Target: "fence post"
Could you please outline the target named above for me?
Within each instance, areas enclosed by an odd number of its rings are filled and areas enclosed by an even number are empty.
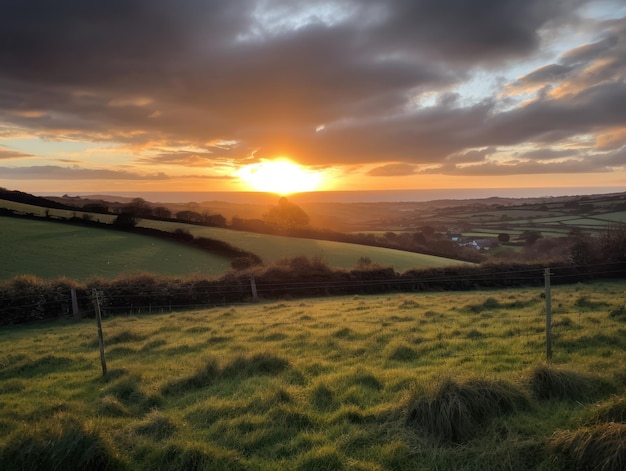
[[[545,291],[546,313],[546,355],[547,359],[551,359],[552,355],[551,334],[551,302],[550,269],[546,268],[544,273],[545,283]]]
[[[74,317],[74,318],[78,319],[80,316],[78,308],[77,295],[76,290],[75,288],[71,288],[71,293],[72,313]]]
[[[107,372],[106,361],[105,357],[103,336],[102,327],[100,306],[97,291],[94,289],[92,293],[93,295],[93,300],[95,309],[95,313],[97,324],[99,342],[100,354],[101,363],[103,376],[105,376]]]
[[[257,291],[256,284],[254,276],[252,276],[250,280],[251,289],[252,293],[253,300],[258,300],[258,296]]]

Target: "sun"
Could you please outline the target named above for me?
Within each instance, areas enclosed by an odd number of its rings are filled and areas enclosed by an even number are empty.
[[[261,163],[246,165],[234,173],[250,188],[257,191],[274,193],[284,195],[301,192],[315,191],[321,183],[322,179],[321,172],[310,170],[303,167],[298,164],[286,159],[262,161]]]

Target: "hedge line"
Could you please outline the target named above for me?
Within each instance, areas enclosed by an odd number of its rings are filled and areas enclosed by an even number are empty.
[[[253,277],[259,298],[269,299],[331,295],[370,294],[394,291],[432,291],[500,288],[543,285],[545,267],[541,265],[495,264],[406,271],[399,274],[390,267],[371,266],[352,270],[332,269],[321,261],[302,256],[266,267],[259,266],[241,271],[230,271],[219,277],[176,277],[145,274],[118,278],[111,280],[93,279],[83,283],[67,279],[45,280],[29,275],[20,276],[0,283],[0,326],[72,316],[71,289],[76,291],[81,316],[94,316],[92,294],[96,289],[104,315],[127,313],[148,313],[246,302],[252,299],[251,281]],[[626,263],[588,266],[559,265],[550,267],[552,284],[573,283],[601,278],[626,278]]]

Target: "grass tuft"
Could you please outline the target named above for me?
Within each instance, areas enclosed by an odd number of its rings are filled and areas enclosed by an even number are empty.
[[[626,397],[622,396],[613,399],[607,402],[602,404],[595,409],[592,416],[591,421],[595,423],[604,422],[613,422],[626,424]]]
[[[286,360],[268,353],[260,353],[249,357],[241,356],[236,358],[224,367],[222,371],[221,376],[225,378],[242,377],[248,377],[258,375],[276,375],[288,368],[289,362]]]
[[[172,436],[178,428],[172,420],[157,410],[153,410],[148,415],[144,421],[137,425],[134,429],[135,433],[145,436],[148,436],[156,440],[163,440]]]
[[[609,313],[609,317],[616,320],[621,321],[626,321],[626,305],[622,305],[612,310]]]
[[[328,410],[334,407],[334,394],[332,390],[325,385],[321,384],[313,389],[311,393],[311,402],[316,409],[323,410]]]
[[[409,405],[407,419],[407,423],[427,432],[431,436],[439,441],[447,443],[464,443],[477,435],[483,423],[492,418],[527,408],[530,403],[524,393],[513,386],[502,381],[494,382],[475,380],[460,384],[450,379],[445,379],[429,394],[422,396]]]
[[[68,469],[111,470],[123,469],[122,464],[96,431],[89,430],[76,419],[65,417],[57,418],[57,420],[43,424],[25,426],[13,433],[6,444],[0,451],[0,469],[29,470],[38,471]]]
[[[201,368],[194,374],[166,384],[161,390],[162,393],[167,395],[181,393],[190,390],[200,389],[211,385],[219,377],[219,368],[215,359],[209,359],[202,368]]]
[[[98,405],[97,409],[98,415],[102,416],[113,417],[123,417],[131,415],[130,411],[113,395],[107,395],[101,399]]]
[[[105,338],[105,343],[108,345],[113,345],[121,343],[140,342],[147,338],[144,334],[139,334],[130,330],[123,330],[123,331]]]
[[[626,425],[612,422],[602,424],[573,431],[564,431],[555,433],[548,446],[559,455],[563,465],[563,469],[576,469],[592,471],[620,471],[626,469]]]
[[[410,347],[405,345],[398,345],[390,351],[388,357],[390,360],[407,362],[408,361],[412,361],[418,358],[418,354],[417,351]]]
[[[105,392],[105,397],[109,396],[112,399],[116,399],[126,407],[138,413],[149,410],[160,405],[162,398],[156,395],[148,395],[141,389],[141,378],[137,375],[130,375],[124,377],[119,381],[111,385]]]
[[[182,446],[178,444],[171,444],[160,450],[152,456],[151,465],[145,469],[172,470],[170,471],[187,470],[191,471],[210,470],[245,471],[249,469],[234,452],[216,449],[212,447],[204,447],[201,449],[195,446]]]
[[[580,401],[584,402],[593,400],[598,394],[604,390],[610,389],[610,385],[600,379],[572,371],[559,370],[553,367],[546,365],[539,365],[532,370],[530,381],[530,387],[535,397],[541,400],[561,400]]]
[[[299,461],[296,468],[297,471],[329,471],[327,470],[339,471],[343,469],[346,469],[341,456],[332,446],[325,446],[323,447],[314,449],[304,455]]]

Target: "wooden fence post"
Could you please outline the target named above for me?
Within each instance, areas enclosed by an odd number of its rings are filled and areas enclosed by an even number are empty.
[[[107,372],[106,359],[105,360],[104,344],[102,328],[101,315],[99,300],[97,291],[94,288],[93,293],[93,299],[97,324],[99,342],[101,363],[103,376],[105,376]]]
[[[251,289],[252,293],[253,300],[258,300],[258,296],[257,291],[256,284],[254,276],[252,276],[250,280]]]
[[[544,273],[545,283],[545,292],[546,314],[546,358],[550,360],[552,356],[551,327],[551,302],[550,269],[546,268]]]
[[[80,315],[78,308],[77,295],[76,290],[75,288],[71,288],[71,295],[72,311],[73,317],[77,319],[81,316]]]

